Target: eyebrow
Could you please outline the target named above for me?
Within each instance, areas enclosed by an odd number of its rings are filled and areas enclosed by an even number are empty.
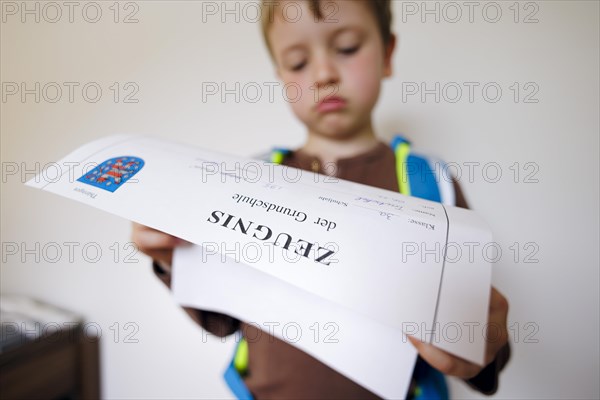
[[[356,31],[361,34],[363,31],[359,26],[355,25],[347,25],[336,29],[329,34],[329,38],[332,39],[342,33],[346,31]],[[302,50],[305,45],[297,43],[289,46],[283,49],[281,54],[284,55],[292,51],[297,50]]]
[[[333,31],[331,34],[332,37],[336,36],[345,31],[351,30],[353,31],[357,31],[361,34],[364,30],[359,26],[355,25],[348,25],[339,28]]]
[[[284,55],[295,50],[302,50],[304,46],[305,45],[299,44],[294,44],[282,50],[282,55]]]

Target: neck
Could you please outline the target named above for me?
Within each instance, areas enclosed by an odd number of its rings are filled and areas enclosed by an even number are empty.
[[[307,141],[301,149],[305,152],[320,159],[325,163],[336,163],[338,159],[350,157],[366,152],[374,148],[379,142],[375,135],[370,121],[366,127],[355,133],[344,137],[330,137],[309,130]]]

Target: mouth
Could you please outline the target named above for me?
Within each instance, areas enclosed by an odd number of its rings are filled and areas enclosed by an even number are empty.
[[[327,97],[317,104],[317,111],[322,113],[340,110],[346,106],[346,100],[340,97],[336,96]]]

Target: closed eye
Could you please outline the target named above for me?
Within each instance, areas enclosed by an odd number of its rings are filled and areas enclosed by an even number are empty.
[[[290,68],[293,71],[300,71],[306,64],[306,62],[304,61],[300,63],[295,65]]]
[[[338,49],[338,52],[345,55],[349,55],[353,54],[357,52],[360,46],[356,46],[352,47],[342,48]]]

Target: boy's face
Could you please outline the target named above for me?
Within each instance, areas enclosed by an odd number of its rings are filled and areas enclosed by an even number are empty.
[[[296,99],[294,87],[301,88],[301,96],[291,104],[294,113],[308,128],[310,132],[325,136],[340,138],[354,135],[369,124],[372,110],[379,96],[381,79],[391,75],[391,56],[394,45],[393,41],[385,50],[375,17],[364,1],[321,1],[322,18],[319,22],[309,9],[308,1],[282,1],[275,13],[275,17],[268,34],[279,77],[285,84],[289,84],[288,95],[292,101]]]

